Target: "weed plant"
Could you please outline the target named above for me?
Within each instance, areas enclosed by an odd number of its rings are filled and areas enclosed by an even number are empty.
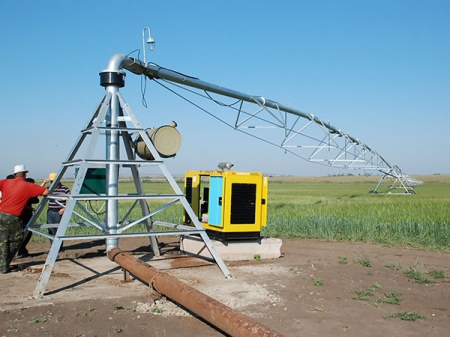
[[[314,286],[323,286],[323,280],[320,278],[315,278],[314,281]]]
[[[410,321],[416,321],[417,319],[421,319],[428,320],[428,318],[419,314],[416,312],[398,312],[384,317],[385,319],[392,318],[400,318],[401,320]]]

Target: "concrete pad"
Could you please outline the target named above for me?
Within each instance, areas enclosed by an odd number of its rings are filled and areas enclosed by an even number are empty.
[[[279,258],[281,255],[282,240],[277,238],[261,238],[253,240],[242,240],[224,241],[210,240],[222,259],[225,261],[236,261],[253,260],[257,257],[260,259],[268,259]],[[182,252],[200,256],[206,258],[212,258],[212,257],[202,238],[197,236],[186,235],[181,237],[180,249]]]

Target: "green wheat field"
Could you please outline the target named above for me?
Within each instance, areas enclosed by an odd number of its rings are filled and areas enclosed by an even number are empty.
[[[405,194],[402,189],[388,190],[389,182],[383,183],[378,194],[368,194],[376,186],[380,178],[375,176],[301,177],[269,177],[269,190],[267,227],[262,228],[261,235],[266,237],[303,238],[312,238],[339,241],[372,243],[450,252],[450,175],[412,176],[425,183],[415,187],[415,194]],[[170,185],[160,179],[143,179],[143,186],[146,193],[173,193]],[[158,220],[182,224],[183,206],[179,203],[158,214]],[[131,180],[121,179],[119,183],[119,193],[127,193],[135,191]],[[91,227],[68,228],[68,234],[86,233],[86,228],[92,229],[87,232],[94,235],[99,231]],[[125,215],[130,208],[131,202],[119,202],[119,219]],[[140,209],[136,207],[128,217],[132,219],[139,219]],[[44,211],[37,220],[38,224],[46,223]],[[39,241],[48,239],[35,234],[32,240]],[[149,205],[152,211],[164,203],[160,201],[155,205]],[[183,192],[183,178],[177,180]],[[73,181],[63,182],[70,187]]]

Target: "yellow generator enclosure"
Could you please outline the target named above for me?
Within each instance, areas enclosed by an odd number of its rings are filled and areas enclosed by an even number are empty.
[[[218,239],[241,239],[256,238],[260,236],[261,227],[266,226],[267,214],[268,178],[263,177],[261,173],[228,171],[187,171],[185,177],[185,195],[199,221],[211,237]],[[185,212],[184,223],[189,225],[193,222]]]

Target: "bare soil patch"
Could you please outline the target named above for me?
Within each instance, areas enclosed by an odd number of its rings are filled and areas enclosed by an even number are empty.
[[[161,237],[160,241],[162,257],[153,258],[147,238],[121,239],[119,246],[159,269],[172,274],[198,290],[288,336],[447,336],[450,331],[450,254],[366,244],[333,242],[305,239],[283,239],[282,257],[277,259],[226,263],[234,278],[226,279],[218,267],[206,261],[180,254],[178,237]],[[21,265],[21,271],[0,275],[2,295],[0,303],[0,330],[4,336],[222,336],[226,335],[191,313],[158,294],[142,282],[126,275],[122,269],[106,257],[104,241],[66,243],[64,251],[60,252],[44,298],[32,299],[49,247],[48,243],[29,243],[30,257],[17,259],[12,263]],[[410,276],[405,275],[407,271],[423,272],[428,282],[420,284]],[[415,320],[403,320],[413,318],[412,313],[421,316]]]

